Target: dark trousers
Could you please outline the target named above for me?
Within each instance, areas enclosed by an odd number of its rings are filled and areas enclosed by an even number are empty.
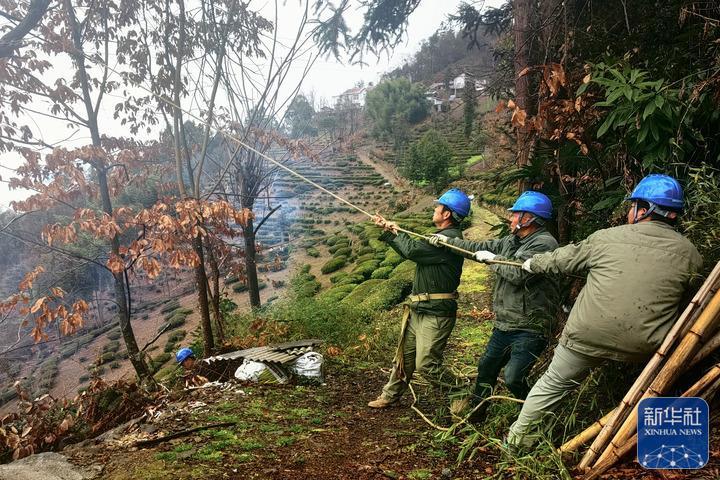
[[[475,400],[479,400],[488,396],[496,384],[499,373],[504,366],[505,383],[514,396],[519,399],[525,399],[530,389],[527,380],[527,376],[535,362],[547,345],[548,341],[542,334],[528,331],[505,331],[494,329],[490,338],[483,356],[479,362],[478,369],[478,375],[474,390]]]

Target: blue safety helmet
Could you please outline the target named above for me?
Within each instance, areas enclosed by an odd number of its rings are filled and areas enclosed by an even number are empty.
[[[514,212],[527,212],[545,220],[549,220],[552,216],[552,211],[553,209],[551,200],[544,194],[536,191],[524,191],[517,199],[512,207],[507,210]]]
[[[194,357],[194,355],[193,351],[189,348],[186,347],[181,349],[176,353],[176,359],[177,363],[181,363],[185,361],[187,358]]]
[[[668,209],[675,211],[680,211],[684,208],[683,192],[682,188],[677,180],[667,175],[661,174],[652,174],[643,178],[637,185],[627,200],[635,201],[640,200],[648,202],[651,206],[655,205],[663,208],[661,209],[653,209],[662,214],[659,210]]]
[[[452,212],[460,217],[460,221],[470,213],[471,199],[462,191],[456,188],[452,188],[446,192],[436,200],[436,203],[440,204],[448,208]]]

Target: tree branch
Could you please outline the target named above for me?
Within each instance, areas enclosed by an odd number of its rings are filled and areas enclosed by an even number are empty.
[[[0,40],[0,58],[12,57],[14,51],[20,47],[22,39],[34,28],[39,24],[46,12],[51,0],[32,0],[29,7],[26,15],[18,25],[3,36]]]

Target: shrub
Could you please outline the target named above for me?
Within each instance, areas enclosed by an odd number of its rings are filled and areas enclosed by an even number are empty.
[[[113,340],[117,340],[119,339],[121,335],[120,331],[112,331],[107,334],[108,339]]]
[[[331,254],[335,254],[338,250],[346,248],[348,248],[350,244],[348,239],[343,241],[340,241],[328,249],[328,250]]]
[[[161,310],[160,309],[161,314],[166,314],[180,307],[179,301],[176,299],[174,299],[169,301],[163,306]]]
[[[171,353],[175,351],[177,347],[176,343],[168,341],[165,346],[163,350],[166,353]]]
[[[336,271],[345,266],[347,259],[344,257],[333,257],[321,267],[321,272],[324,274],[328,274]]]
[[[119,341],[112,341],[102,347],[102,353],[105,353],[110,352],[115,353],[120,349],[120,345]]]
[[[244,283],[238,283],[233,286],[233,291],[237,293],[241,293],[246,291],[248,290],[248,286]]]
[[[150,360],[150,365],[151,369],[155,372],[164,364],[172,358],[172,355],[169,353],[163,353],[156,357]]]
[[[361,307],[369,309],[373,311],[388,309],[401,302],[405,296],[409,293],[412,287],[412,282],[402,278],[393,278],[395,279],[386,280],[374,287],[370,293],[360,303]]]
[[[112,369],[119,369],[121,366],[119,362],[115,361],[114,361],[110,363],[109,366]]]
[[[357,253],[359,257],[360,256],[370,254],[374,254],[374,252],[375,252],[373,248],[369,246],[365,246],[365,247],[360,248]]]
[[[349,274],[346,272],[338,272],[331,276],[330,275],[330,279],[331,283],[336,284],[347,278]]]
[[[388,247],[388,244],[382,241],[373,238],[369,238],[369,247],[373,249],[374,252],[385,252]]]
[[[381,267],[375,270],[371,275],[371,279],[385,279],[389,278],[391,272],[393,271],[394,267],[390,266],[381,266]]]
[[[358,265],[353,269],[352,273],[356,273],[362,275],[366,278],[369,278],[373,271],[378,268],[379,262],[375,260],[370,260],[362,263],[358,263]]]
[[[355,287],[351,293],[343,299],[342,303],[348,305],[357,305],[361,303],[370,293],[377,286],[383,284],[387,280],[376,279],[372,279],[366,281]]]
[[[227,277],[224,282],[226,284],[224,285],[229,285],[234,284],[240,281],[239,277],[235,275],[234,275]]]
[[[316,248],[312,247],[308,247],[306,251],[309,256],[316,258],[320,256],[320,253]]]
[[[356,259],[356,263],[359,264],[369,261],[375,260],[375,256],[374,252],[370,253],[360,256]]]
[[[412,280],[414,276],[415,270],[415,263],[409,260],[405,260],[394,268],[393,272],[391,273],[390,278],[396,278],[398,277]]]
[[[115,352],[107,352],[101,354],[99,360],[98,365],[101,365],[112,361],[116,359],[116,355]]]
[[[358,284],[344,284],[342,285],[335,286],[321,293],[318,297],[323,300],[329,302],[334,303],[338,302],[346,297]]]
[[[342,257],[340,256],[349,257],[352,253],[352,249],[349,247],[344,247],[335,251],[333,255],[335,257]]]
[[[300,273],[292,278],[291,285],[293,292],[296,298],[308,298],[313,296],[318,292],[322,285],[315,279],[317,278],[313,275],[308,273]]]
[[[386,266],[390,266],[394,267],[398,265],[404,261],[403,257],[399,254],[394,250],[394,249],[390,248],[386,251],[384,260],[381,262],[380,266],[384,267]]]
[[[168,336],[168,342],[172,342],[176,343],[182,340],[186,337],[187,332],[184,330],[179,330],[174,332]]]

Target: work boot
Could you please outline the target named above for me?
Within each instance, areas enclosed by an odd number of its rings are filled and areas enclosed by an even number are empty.
[[[382,395],[372,401],[368,403],[368,407],[376,409],[381,409],[389,407],[397,403],[397,400],[391,400]]]

